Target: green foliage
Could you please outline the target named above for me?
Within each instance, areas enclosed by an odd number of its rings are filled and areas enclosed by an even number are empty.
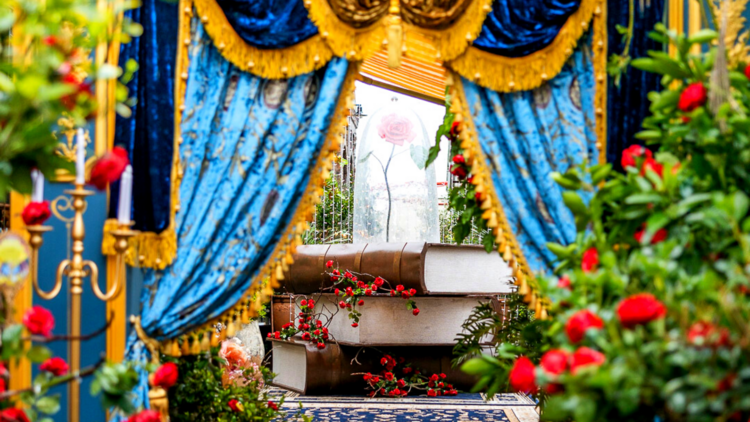
[[[353,194],[354,188],[353,177],[349,175],[348,180],[335,177],[332,171],[330,176],[326,181],[321,202],[315,207],[315,220],[304,234],[303,239],[304,244],[352,243],[352,216],[354,200]]]
[[[138,2],[122,2],[115,11],[104,12],[97,8],[97,2],[90,0],[12,0],[0,9],[0,35],[13,30],[12,44],[5,45],[0,64],[0,201],[12,189],[26,194],[31,191],[30,169],[36,167],[49,178],[53,177],[56,169],[72,170],[72,164],[55,152],[58,142],[53,133],[58,120],[66,115],[78,127],[84,127],[93,117],[98,106],[90,90],[96,80],[122,78],[116,89],[117,111],[124,115],[129,115],[126,84],[138,66],[131,61],[124,70],[108,64],[97,65],[87,57],[99,42],[112,41],[115,35],[120,42],[128,42],[132,36],[138,36],[142,31],[140,25],[120,17],[122,11],[138,6]],[[122,31],[110,31],[111,25],[121,25]]]
[[[271,408],[268,403],[270,399],[260,386],[271,382],[273,375],[267,367],[258,367],[262,374],[262,382],[256,380],[251,368],[245,370],[246,385],[242,386],[232,383],[223,384],[222,379],[225,373],[224,362],[218,355],[219,349],[214,347],[210,352],[194,356],[184,357],[178,359],[162,355],[162,362],[171,361],[178,365],[179,378],[177,384],[169,390],[170,418],[173,422],[211,422],[216,421],[225,422],[286,420],[292,417],[304,417],[299,413],[289,416]],[[241,403],[242,411],[236,412],[229,407],[228,403],[233,399]],[[275,404],[280,408],[285,401],[282,396]]]
[[[436,134],[435,143],[429,150],[426,162],[425,167],[429,166],[437,157],[441,149],[440,143],[443,136],[450,137],[451,128],[455,118],[455,114],[451,110],[451,98],[449,94],[449,88],[446,86],[445,97],[445,102],[446,110],[443,122],[439,127]]]
[[[713,31],[702,31],[687,38],[658,25],[651,38],[674,43],[678,54],[674,59],[660,52],[650,52],[648,58],[633,59],[632,66],[662,74],[665,91],[649,94],[652,115],[645,120],[639,137],[661,148],[656,154],[635,148],[627,151],[632,159],[624,174],[614,173],[606,166],[581,167],[553,177],[565,190],[564,200],[575,216],[579,234],[572,245],[548,245],[559,260],[555,273],[570,280],[570,288],[558,287],[558,277],[539,277],[540,294],[552,301],[551,318],[539,324],[541,336],[522,347],[502,343],[495,358],[468,361],[466,371],[483,375],[481,388],[491,389],[506,382],[515,357],[526,354],[535,364],[540,362],[539,352],[555,349],[571,354],[584,346],[602,353],[605,361],[556,375],[539,366],[535,373],[544,420],[585,422],[594,421],[700,421],[747,420],[750,415],[750,298],[750,174],[750,142],[747,116],[750,109],[750,82],[741,69],[732,69],[729,92],[710,92],[717,87],[707,81],[717,53],[714,49],[705,54],[691,54],[693,44],[709,42],[717,36]],[[587,330],[582,341],[575,342],[565,333],[572,314],[586,309],[600,317],[603,328]],[[725,98],[724,103],[713,110],[704,96],[694,96],[695,108],[677,107],[687,85],[704,82],[709,97]],[[648,314],[646,307],[626,308],[625,300],[641,293],[651,294],[665,309],[664,315]],[[587,178],[600,187],[587,206],[582,203],[576,192]],[[632,315],[644,318],[634,325],[626,323]],[[547,392],[551,384],[559,386],[554,394]]]

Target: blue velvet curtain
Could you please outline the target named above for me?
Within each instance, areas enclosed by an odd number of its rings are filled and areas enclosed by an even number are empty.
[[[131,118],[116,117],[115,144],[125,147],[129,152],[134,171],[133,196],[133,217],[136,230],[160,232],[169,226],[170,212],[170,177],[173,153],[174,131],[174,69],[177,43],[178,23],[178,3],[159,0],[143,0],[142,7],[125,12],[133,21],[141,24],[144,29],[143,35],[121,46],[119,63],[122,67],[130,59],[136,60],[140,68],[128,86],[130,94],[138,101],[132,108],[133,114]],[[119,181],[111,185],[109,216],[115,218],[119,194]]]
[[[505,213],[532,271],[550,271],[556,258],[544,245],[548,242],[567,244],[575,240],[576,231],[573,216],[563,203],[560,187],[549,177],[552,171],[565,172],[570,166],[580,163],[585,159],[592,164],[597,162],[594,108],[595,84],[593,73],[592,56],[589,42],[581,42],[561,72],[549,82],[534,90],[515,93],[497,93],[463,79],[464,92],[478,132],[478,137],[485,155],[489,157],[493,183]]]
[[[317,34],[318,30],[309,18],[302,0],[217,0],[217,4],[221,7],[232,27],[245,42],[254,47],[262,49],[277,49],[289,47],[307,39]]]
[[[473,41],[473,46],[496,55],[511,57],[522,57],[544,48],[552,42],[571,14],[578,10],[581,0],[494,0],[492,10],[485,20],[480,35]]]
[[[180,187],[181,209],[177,216],[178,251],[174,263],[164,271],[149,271],[146,276],[142,298],[141,324],[150,336],[161,339],[175,337],[219,315],[235,304],[249,288],[253,277],[270,256],[297,207],[309,180],[309,176],[324,142],[349,65],[345,59],[335,58],[320,70],[286,80],[266,80],[238,70],[221,56],[198,22],[193,22],[197,32],[190,50],[191,58],[182,126],[183,143],[180,152],[184,174]],[[139,342],[131,341],[127,359],[143,359],[146,354]]]
[[[621,77],[620,86],[615,86],[614,81],[610,76],[608,83],[607,100],[607,161],[613,164],[615,168],[621,170],[620,158],[623,150],[633,144],[643,144],[632,136],[640,130],[643,119],[649,115],[650,102],[646,96],[648,92],[661,90],[660,75],[628,67]],[[645,57],[648,50],[662,50],[662,45],[647,37],[647,33],[653,29],[655,24],[664,20],[666,0],[652,0],[641,7],[636,2],[636,15],[634,21],[634,34],[630,48],[630,54],[632,58]],[[621,0],[609,0],[607,4],[608,10],[608,47],[610,54],[623,52],[622,36],[616,31],[616,25],[627,26],[629,17],[628,2]]]

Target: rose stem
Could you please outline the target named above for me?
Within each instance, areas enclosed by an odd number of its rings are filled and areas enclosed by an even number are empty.
[[[391,152],[388,160],[384,169],[384,177],[388,195],[388,201],[389,199],[388,206],[387,219],[386,232],[386,242],[390,241],[389,240],[389,230],[391,211],[391,194],[387,174],[392,157],[395,150],[395,143],[393,143]]]

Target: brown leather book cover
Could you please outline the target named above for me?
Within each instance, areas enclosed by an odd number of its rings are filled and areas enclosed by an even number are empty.
[[[273,385],[306,395],[357,394],[364,396],[367,392],[362,375],[351,375],[355,373],[368,373],[379,374],[384,368],[379,361],[386,354],[404,358],[406,362],[428,375],[446,373],[446,381],[458,389],[468,391],[476,383],[476,379],[451,366],[452,354],[452,347],[436,347],[400,346],[378,349],[354,347],[328,343],[325,349],[320,350],[308,342],[294,339],[290,341],[273,340],[273,371],[276,375]],[[413,396],[425,393],[414,391]],[[396,375],[401,376],[397,368]]]
[[[482,247],[473,245],[456,245],[410,242],[406,243],[388,243],[309,245],[299,246],[293,258],[294,262],[289,268],[282,283],[282,290],[297,294],[311,294],[333,285],[330,275],[331,269],[325,267],[328,261],[333,261],[333,267],[341,272],[350,271],[367,283],[378,276],[384,278],[394,288],[400,284],[408,290],[415,289],[418,295],[496,295],[510,292],[510,269],[496,252],[488,254]]]

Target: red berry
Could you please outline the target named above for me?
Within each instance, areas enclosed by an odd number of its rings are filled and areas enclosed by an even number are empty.
[[[347,305],[344,301],[340,301],[339,304],[340,308],[342,308],[342,309],[346,307]]]
[[[334,291],[335,295],[337,295],[337,297],[340,293],[340,291],[337,287]]]
[[[416,316],[419,314],[420,310],[418,308],[414,308],[416,309],[413,309],[413,315]]]
[[[355,328],[358,327],[358,323],[354,322],[356,323],[352,323],[351,326]]]
[[[273,333],[269,332],[267,336],[268,338],[272,338],[273,337]]]

